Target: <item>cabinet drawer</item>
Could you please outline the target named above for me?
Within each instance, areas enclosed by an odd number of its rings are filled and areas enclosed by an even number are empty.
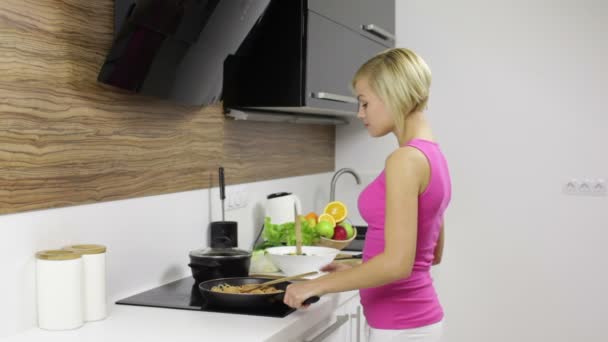
[[[372,56],[385,49],[385,47],[319,15],[309,12],[308,19],[308,26],[306,96],[306,103],[310,106],[318,106],[333,109],[351,111],[356,114],[357,108],[357,102],[350,87],[350,83],[354,74],[360,65]]]
[[[395,0],[308,0],[308,9],[344,26],[380,43],[387,47],[394,47],[395,21]]]

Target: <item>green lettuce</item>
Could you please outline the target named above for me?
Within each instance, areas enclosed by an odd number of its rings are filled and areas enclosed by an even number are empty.
[[[296,245],[295,232],[295,222],[290,222],[282,224],[272,224],[270,217],[265,217],[263,234],[262,235],[265,241],[259,248],[264,248],[273,246],[292,245]],[[306,219],[301,220],[302,240],[302,245],[314,245],[319,240],[320,236],[317,232],[314,226],[309,224],[309,223]]]

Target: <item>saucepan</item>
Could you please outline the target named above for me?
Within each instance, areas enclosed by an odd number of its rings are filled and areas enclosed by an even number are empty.
[[[206,305],[224,309],[281,309],[286,307],[283,300],[286,288],[291,282],[286,281],[281,283],[272,285],[275,289],[282,290],[281,292],[273,293],[251,293],[243,294],[235,293],[217,292],[210,290],[214,287],[223,284],[227,284],[233,286],[239,286],[247,284],[259,284],[273,280],[269,278],[253,277],[234,277],[232,278],[223,278],[206,281],[199,283],[199,289],[200,293]],[[319,296],[314,296],[304,301],[305,305],[314,303],[319,300]]]

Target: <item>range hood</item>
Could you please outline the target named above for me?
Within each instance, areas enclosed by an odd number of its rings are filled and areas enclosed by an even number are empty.
[[[221,96],[223,63],[227,56],[237,51],[255,24],[263,14],[271,0],[115,0],[115,39],[98,76],[98,81],[139,94],[163,98],[179,104],[194,106],[204,106],[218,102]]]
[[[350,80],[359,65],[385,47],[310,9],[310,0],[115,0],[115,40],[98,76],[98,81],[141,94],[164,98],[183,105],[205,106],[222,101],[228,117],[241,120],[279,121],[283,122],[335,124],[345,123],[356,116],[357,102],[349,86]]]

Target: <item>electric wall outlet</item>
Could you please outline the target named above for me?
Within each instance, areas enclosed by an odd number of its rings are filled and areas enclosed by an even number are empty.
[[[589,179],[584,179],[584,180],[580,182],[578,189],[578,193],[582,195],[589,195],[591,194],[592,184],[593,180]]]
[[[234,186],[226,188],[226,199],[225,197],[226,205],[226,210],[233,210],[247,207],[248,203],[248,199],[249,195],[245,188],[241,186]]]
[[[570,195],[574,195],[578,193],[578,191],[580,183],[577,179],[570,179],[569,181],[564,184],[563,191],[566,194]]]
[[[563,187],[563,193],[568,195],[585,196],[606,196],[607,192],[607,186],[605,180],[601,178],[593,179],[588,179],[590,178],[580,180],[575,178],[572,178],[565,183]]]
[[[590,184],[591,189],[591,193],[594,195],[605,196],[607,193],[606,183],[604,179],[598,179],[596,180]]]

